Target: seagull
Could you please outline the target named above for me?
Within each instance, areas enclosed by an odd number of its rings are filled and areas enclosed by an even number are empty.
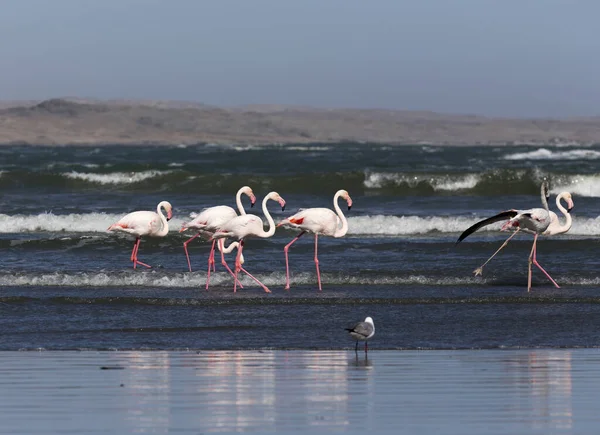
[[[375,332],[375,328],[373,320],[371,317],[367,317],[363,322],[359,322],[355,324],[352,328],[346,328],[346,331],[348,331],[352,338],[356,340],[355,352],[359,351],[358,350],[358,341],[365,341],[365,353],[368,353],[368,348],[367,341],[374,336]]]

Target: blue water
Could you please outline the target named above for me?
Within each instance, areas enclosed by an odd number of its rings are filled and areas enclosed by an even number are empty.
[[[193,434],[222,432],[267,433],[379,433],[410,434],[423,433],[492,435],[517,434],[595,434],[600,423],[597,408],[600,383],[600,352],[595,349],[524,349],[520,350],[447,351],[376,351],[355,356],[353,351],[213,351],[191,352],[156,351],[86,352],[3,352],[0,382],[0,433],[20,434],[109,433],[170,433]]]
[[[450,349],[599,347],[598,313],[600,308],[598,263],[600,199],[599,146],[586,148],[567,146],[443,147],[421,146],[395,147],[363,144],[243,147],[210,145],[159,147],[0,147],[0,350],[38,349],[342,349],[354,347],[343,328],[370,315],[377,327],[372,349]],[[347,189],[353,200],[352,210],[346,212],[350,229],[343,239],[319,238],[319,257],[324,291],[317,290],[312,236],[305,236],[290,249],[292,290],[286,292],[283,248],[297,233],[280,227],[271,239],[249,239],[244,250],[245,267],[273,291],[268,295],[245,276],[242,280],[244,288],[233,294],[233,281],[218,262],[208,291],[204,291],[209,243],[198,239],[189,245],[193,271],[189,273],[182,245],[194,233],[177,231],[191,214],[211,205],[234,205],[234,194],[244,184],[252,187],[260,202],[269,191],[278,191],[288,203],[284,212],[273,202],[268,207],[276,222],[306,207],[331,207],[335,190]],[[526,292],[527,260],[532,241],[530,235],[517,236],[478,278],[471,273],[499,246],[506,235],[491,227],[454,246],[459,233],[480,219],[506,209],[539,206],[539,185],[544,178],[551,183],[551,209],[556,195],[564,190],[574,194],[573,227],[566,235],[540,239],[537,258],[562,287],[557,289],[536,269],[531,293]],[[162,199],[173,203],[174,214],[167,237],[141,241],[139,259],[153,266],[151,270],[133,270],[129,259],[134,240],[126,235],[106,233],[108,226],[133,210],[153,210]],[[246,211],[261,215],[260,205],[251,210],[245,198]]]

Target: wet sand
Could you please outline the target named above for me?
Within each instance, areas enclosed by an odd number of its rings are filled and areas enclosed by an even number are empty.
[[[600,349],[525,349],[521,350],[438,351],[371,351],[366,359],[364,352],[340,351],[125,351],[106,352],[84,351],[1,352],[0,433],[52,434],[77,433],[169,433],[194,434],[216,432],[286,433],[307,431],[361,433],[367,430],[383,433],[505,434],[510,433],[570,434],[595,433],[600,419],[597,408],[600,379]]]

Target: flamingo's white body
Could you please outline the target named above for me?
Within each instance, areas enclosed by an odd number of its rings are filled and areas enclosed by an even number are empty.
[[[558,217],[555,213],[549,210],[547,202],[548,194],[548,187],[545,181],[541,188],[541,196],[543,208],[535,208],[527,210],[509,210],[487,219],[481,221],[475,224],[463,232],[459,238],[457,244],[465,238],[480,228],[495,222],[510,218],[501,228],[502,231],[510,230],[514,230],[513,234],[507,238],[500,248],[481,266],[474,270],[475,275],[481,275],[483,268],[499,251],[505,247],[508,243],[518,232],[523,231],[529,233],[534,234],[534,241],[529,258],[528,275],[528,293],[531,289],[531,284],[532,276],[531,265],[535,264],[557,288],[561,288],[556,282],[542,267],[537,261],[536,257],[537,251],[536,243],[538,235],[553,235],[566,232],[570,229],[572,221],[569,213],[573,206],[572,198],[570,193],[566,192],[561,193],[556,199],[556,203],[559,210],[566,216],[566,224],[561,226]],[[566,199],[568,206],[568,210],[564,209],[561,204],[562,199]]]
[[[561,192],[556,198],[556,206],[565,218],[565,223],[561,225],[558,215],[554,212],[550,210],[550,216],[551,222],[548,228],[541,235],[555,235],[565,233],[569,231],[572,225],[572,218],[570,213],[574,206],[572,195],[568,192]],[[567,209],[563,208],[561,201],[564,200],[567,202]]]
[[[150,211],[138,211],[127,214],[117,222],[109,227],[107,231],[119,231],[134,235],[136,239],[131,256],[131,260],[133,263],[133,268],[136,269],[137,264],[150,268],[148,264],[138,261],[137,255],[139,249],[139,245],[143,236],[158,237],[163,237],[167,235],[169,230],[168,222],[172,217],[172,207],[170,203],[166,201],[162,201],[157,206],[156,212]],[[162,208],[167,212],[167,217],[162,212]]]
[[[234,293],[237,289],[237,275],[240,270],[244,272],[260,285],[266,292],[271,292],[268,288],[243,268],[240,260],[241,258],[245,239],[252,237],[268,238],[274,235],[276,226],[267,208],[267,200],[273,200],[279,202],[283,210],[285,207],[285,200],[276,192],[271,192],[262,200],[262,210],[267,220],[269,227],[268,231],[265,231],[262,219],[255,215],[249,214],[238,216],[224,223],[213,235],[213,239],[232,238],[239,241],[238,252],[236,258],[234,280]]]
[[[209,237],[226,222],[238,216],[235,210],[229,206],[221,205],[210,207],[205,209],[192,220],[183,224],[180,232],[190,229],[194,229],[198,231],[196,235],[187,240],[183,244],[190,272],[192,271],[187,245],[198,236],[203,235]],[[238,190],[236,197],[236,204],[239,211],[240,215],[247,215],[241,201],[241,195],[244,194],[250,198],[252,207],[255,203],[256,199],[251,188],[247,186],[244,186]],[[208,290],[210,279],[211,269],[214,269],[215,261],[214,261],[215,239],[213,241],[208,260],[208,269],[206,285],[206,289]],[[221,253],[222,263],[228,271],[233,277],[233,273],[225,261],[223,254],[224,245],[224,241],[221,241],[218,246]]]
[[[342,237],[348,232],[348,225],[347,220],[338,204],[338,199],[341,197],[347,201],[349,210],[352,205],[352,200],[346,190],[339,190],[335,195],[333,201],[335,212],[326,208],[313,208],[305,209],[281,221],[278,226],[284,225],[301,230],[300,234],[284,247],[285,258],[286,262],[286,290],[290,290],[288,251],[291,245],[307,232],[315,233],[315,253],[314,260],[316,268],[319,290],[322,289],[317,251],[318,247],[318,235],[323,235],[337,238]]]

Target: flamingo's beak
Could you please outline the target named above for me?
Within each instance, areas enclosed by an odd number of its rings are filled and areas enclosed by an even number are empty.
[[[569,214],[574,207],[574,204],[572,200],[570,198],[568,201],[568,206],[567,211]]]
[[[167,215],[167,221],[169,221],[172,217],[172,210],[168,210]]]
[[[256,198],[254,194],[251,194],[250,198],[251,200],[251,208],[253,208],[255,204],[256,200]]]
[[[351,198],[348,195],[347,202],[348,206],[348,210],[350,210],[352,206],[353,203]]]
[[[282,208],[282,211],[285,211],[285,207],[286,203],[281,197],[279,201],[279,202]]]

